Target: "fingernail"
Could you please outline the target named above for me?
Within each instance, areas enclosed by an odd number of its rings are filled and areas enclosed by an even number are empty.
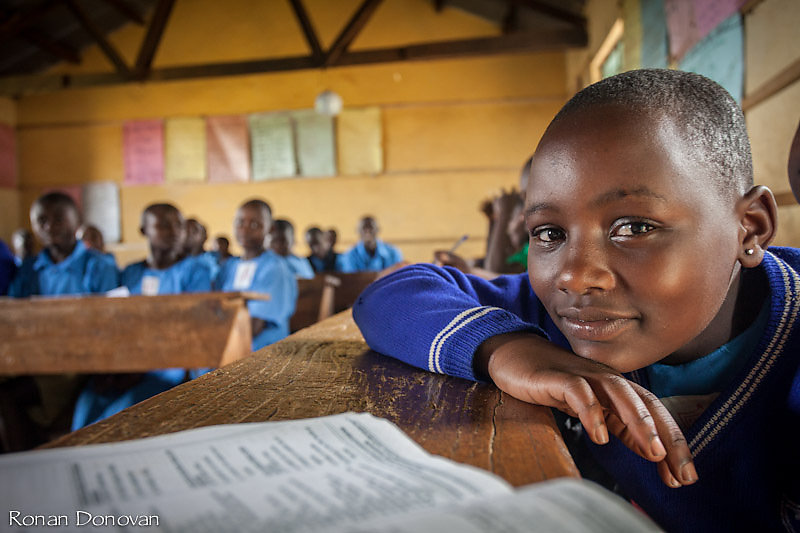
[[[672,488],[677,488],[681,487],[681,485],[679,481],[672,476],[671,475],[668,481],[669,486]]]
[[[605,425],[600,425],[595,432],[595,441],[600,444],[604,444],[608,443],[609,438],[607,430]]]
[[[651,441],[651,453],[655,456],[662,456],[666,455],[666,451],[659,437],[658,436],[654,436]]]
[[[693,463],[690,462],[681,467],[681,476],[685,484],[694,483],[698,478],[697,473]]]

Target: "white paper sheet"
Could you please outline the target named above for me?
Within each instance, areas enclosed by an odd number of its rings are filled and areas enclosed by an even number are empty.
[[[98,529],[77,524],[93,517],[111,516],[123,521],[156,516],[160,530],[193,532],[298,531],[318,532],[327,527],[349,527],[379,516],[395,516],[448,503],[464,501],[512,491],[505,482],[483,471],[429,455],[391,423],[365,414],[345,414],[318,419],[211,427],[123,443],[51,450],[0,456],[0,504],[3,526],[9,525],[11,511],[16,512],[15,520],[21,524],[25,517],[67,517],[67,527],[58,531]],[[49,527],[33,528],[29,531],[47,531]]]

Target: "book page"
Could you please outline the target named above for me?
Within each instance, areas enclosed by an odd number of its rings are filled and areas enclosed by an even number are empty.
[[[349,413],[316,419],[217,426],[121,443],[37,451],[0,456],[0,523],[16,528],[31,527],[26,531],[46,531],[56,524],[64,531],[100,530],[117,526],[147,527],[174,532],[212,531],[217,532],[275,531],[310,532],[347,530],[380,517],[407,517],[411,512],[434,509],[451,504],[483,500],[492,495],[512,493],[509,485],[493,474],[428,454],[392,423],[369,415]]]
[[[421,512],[401,521],[377,520],[346,530],[350,533],[439,533],[455,531],[459,533],[484,533],[488,531],[507,533],[551,533],[556,532],[579,533],[642,533],[662,531],[659,527],[631,505],[609,491],[591,482],[569,478],[563,478],[527,486],[512,494],[499,495],[466,506],[456,505],[445,509]]]

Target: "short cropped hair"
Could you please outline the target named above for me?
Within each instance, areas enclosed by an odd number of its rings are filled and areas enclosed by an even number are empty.
[[[62,205],[73,209],[80,220],[81,216],[80,211],[74,199],[70,196],[62,192],[54,191],[42,195],[35,200],[31,207],[31,213],[34,206],[39,205],[43,207],[48,206]]]
[[[168,213],[172,212],[176,214],[180,220],[182,216],[180,212],[174,205],[167,203],[155,203],[147,206],[143,211],[141,215],[140,222],[140,227],[145,228],[146,219],[147,215],[151,214],[155,215],[157,212]]]
[[[288,220],[284,219],[275,219],[273,222],[273,228],[277,231],[285,232],[285,231],[289,230],[293,236],[294,232],[294,227],[292,223]]]
[[[263,200],[257,198],[253,198],[243,203],[239,208],[254,208],[259,209],[266,213],[269,219],[272,219],[272,213],[271,208],[267,202]]]
[[[724,88],[714,81],[695,73],[664,69],[642,69],[627,72],[610,77],[584,88],[569,100],[554,118],[548,129],[578,112],[605,105],[618,106],[652,115],[669,117],[681,130],[686,144],[694,149],[692,156],[698,163],[704,164],[711,170],[713,185],[724,195],[742,195],[753,186],[753,170],[750,144],[742,111],[739,105]]]

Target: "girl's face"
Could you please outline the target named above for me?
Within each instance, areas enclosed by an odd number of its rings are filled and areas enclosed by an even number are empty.
[[[736,214],[736,202],[722,197],[708,176],[709,169],[691,159],[693,154],[670,119],[637,115],[616,109],[600,108],[574,115],[555,125],[543,139],[535,155],[527,195],[525,218],[530,237],[529,274],[531,285],[576,354],[626,372],[657,362],[683,362],[701,357],[729,340],[740,267],[738,262],[740,222]]]

